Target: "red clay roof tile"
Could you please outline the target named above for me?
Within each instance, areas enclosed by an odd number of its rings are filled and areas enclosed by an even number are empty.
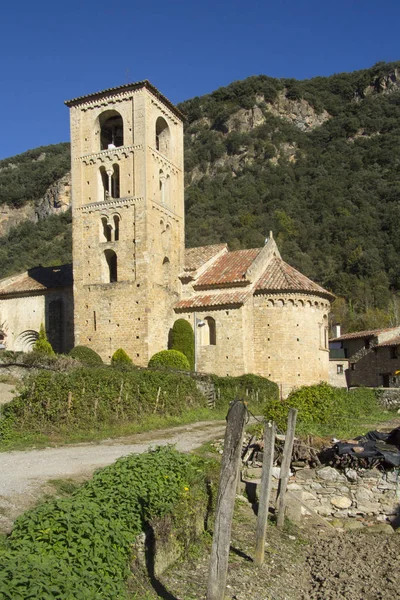
[[[251,249],[228,252],[215,261],[196,282],[195,287],[202,288],[221,286],[229,284],[236,284],[249,283],[245,276],[247,270],[261,251],[261,249]]]
[[[396,346],[400,345],[400,335],[383,342],[382,342],[378,344],[378,347],[389,346]]]
[[[196,295],[189,299],[182,300],[175,305],[175,310],[181,310],[201,308],[221,306],[222,305],[242,305],[249,296],[249,292],[238,291],[236,292],[229,292],[199,295]]]
[[[217,244],[185,249],[185,262],[184,271],[195,271],[198,269],[209,260],[215,256],[220,252],[225,249],[227,249],[227,243],[223,244]]]
[[[361,338],[378,336],[379,334],[393,330],[397,330],[399,328],[395,327],[396,328],[384,328],[372,330],[367,330],[355,332],[347,333],[335,338],[330,339],[330,341],[340,341],[344,340]]]
[[[268,265],[266,270],[260,278],[256,285],[256,291],[280,291],[284,292],[297,291],[309,292],[333,298],[335,296],[302,274],[279,258],[275,256]]]
[[[72,265],[68,264],[54,267],[37,267],[30,269],[26,272],[18,276],[7,278],[0,282],[0,296],[11,295],[19,293],[33,292],[62,287],[72,287]]]

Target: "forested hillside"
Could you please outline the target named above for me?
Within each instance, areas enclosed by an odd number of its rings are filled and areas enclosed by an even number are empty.
[[[19,155],[9,158],[0,161],[0,205],[7,204],[15,208],[23,207],[27,202],[36,201],[42,198],[49,186],[66,174],[70,168],[70,143],[60,143],[60,144],[41,147],[31,150]]]
[[[346,306],[341,301],[336,308],[344,325],[351,329],[392,323],[398,320],[398,305],[395,293],[400,289],[399,251],[400,207],[400,63],[379,63],[371,69],[304,81],[272,79],[266,76],[255,76],[219,89],[211,94],[183,102],[179,107],[187,116],[185,136],[186,206],[186,233],[188,246],[226,241],[234,248],[262,246],[269,230],[273,230],[284,259],[313,279],[349,301]],[[40,171],[40,151],[35,162],[29,166],[29,186],[24,175],[22,156],[0,162],[0,201],[20,205],[32,191],[24,196],[21,192],[25,187],[31,189],[37,177],[41,195],[47,176],[52,183],[55,170]],[[18,191],[12,186],[13,194],[8,194],[6,186],[14,184],[12,174],[16,169],[8,165],[18,163]],[[68,147],[64,143],[60,148],[60,174],[66,164]],[[22,260],[14,264],[29,266],[34,254],[26,255],[21,245]],[[48,245],[44,265],[52,261]],[[63,260],[56,243],[58,261]],[[68,255],[67,240],[62,245]]]

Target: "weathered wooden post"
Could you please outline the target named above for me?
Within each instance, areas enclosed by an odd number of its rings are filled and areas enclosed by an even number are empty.
[[[217,501],[213,540],[210,559],[207,596],[207,600],[223,600],[226,586],[232,522],[236,492],[236,488],[238,472],[238,466],[241,456],[241,449],[243,432],[247,410],[243,402],[236,400],[232,405],[227,416],[227,422],[222,459],[220,480]]]
[[[276,427],[274,422],[269,422],[265,424],[264,437],[264,445],[263,464],[259,499],[257,520],[256,535],[255,564],[260,565],[264,562],[264,557],[265,541],[268,515],[270,495],[272,484],[272,470],[274,459],[274,454]]]
[[[285,505],[285,496],[290,474],[290,466],[293,448],[297,414],[298,413],[297,409],[290,408],[288,418],[286,435],[281,466],[277,504],[278,511],[277,518],[277,526],[282,527],[284,523]]]

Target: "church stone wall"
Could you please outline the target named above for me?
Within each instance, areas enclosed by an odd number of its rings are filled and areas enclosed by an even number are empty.
[[[278,384],[284,397],[295,387],[315,384],[329,379],[329,356],[327,335],[329,303],[319,297],[297,294],[276,294],[262,295],[254,295],[254,327],[253,331],[254,345],[254,373],[269,378]]]
[[[237,376],[246,372],[246,360],[244,342],[246,336],[245,327],[246,321],[244,308],[234,308],[227,307],[219,309],[209,309],[205,311],[198,310],[196,313],[176,314],[174,319],[186,318],[194,329],[194,314],[198,322],[203,322],[207,324],[197,328],[197,371],[202,372],[213,373],[220,376]],[[208,318],[215,319],[215,344],[210,344]]]
[[[146,366],[150,357],[156,352],[167,347],[168,333],[174,321],[173,305],[178,301],[181,286],[178,275],[183,269],[184,247],[183,150],[183,124],[169,107],[144,87],[134,90],[122,90],[103,97],[89,97],[71,108],[72,177],[73,183],[73,250],[76,344],[89,345],[108,362],[117,348],[123,348],[137,365]],[[101,150],[101,120],[106,111],[116,111],[123,119],[123,146]],[[115,164],[119,170],[119,195],[110,192],[111,174]],[[112,277],[108,258],[116,253],[116,276]],[[105,172],[110,178],[107,193],[104,188]],[[159,118],[165,128],[165,132],[156,129]],[[115,217],[119,224],[119,236],[116,235]],[[104,227],[110,227],[110,234],[105,233]]]
[[[56,351],[61,352],[68,352],[73,346],[74,335],[73,328],[73,298],[71,289],[49,291],[45,293],[33,293],[23,296],[2,298],[0,308],[0,328],[4,332],[6,349],[13,351],[30,351],[42,324],[45,326],[46,332]],[[57,308],[57,312],[53,309]]]

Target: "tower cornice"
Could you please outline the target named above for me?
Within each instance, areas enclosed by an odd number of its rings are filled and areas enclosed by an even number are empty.
[[[89,100],[97,100],[116,95],[119,93],[133,91],[144,88],[149,91],[172,111],[181,121],[185,120],[183,113],[154,86],[147,80],[125,84],[121,86],[110,88],[97,92],[82,96],[69,100],[65,101],[65,105],[71,108],[85,103]]]

